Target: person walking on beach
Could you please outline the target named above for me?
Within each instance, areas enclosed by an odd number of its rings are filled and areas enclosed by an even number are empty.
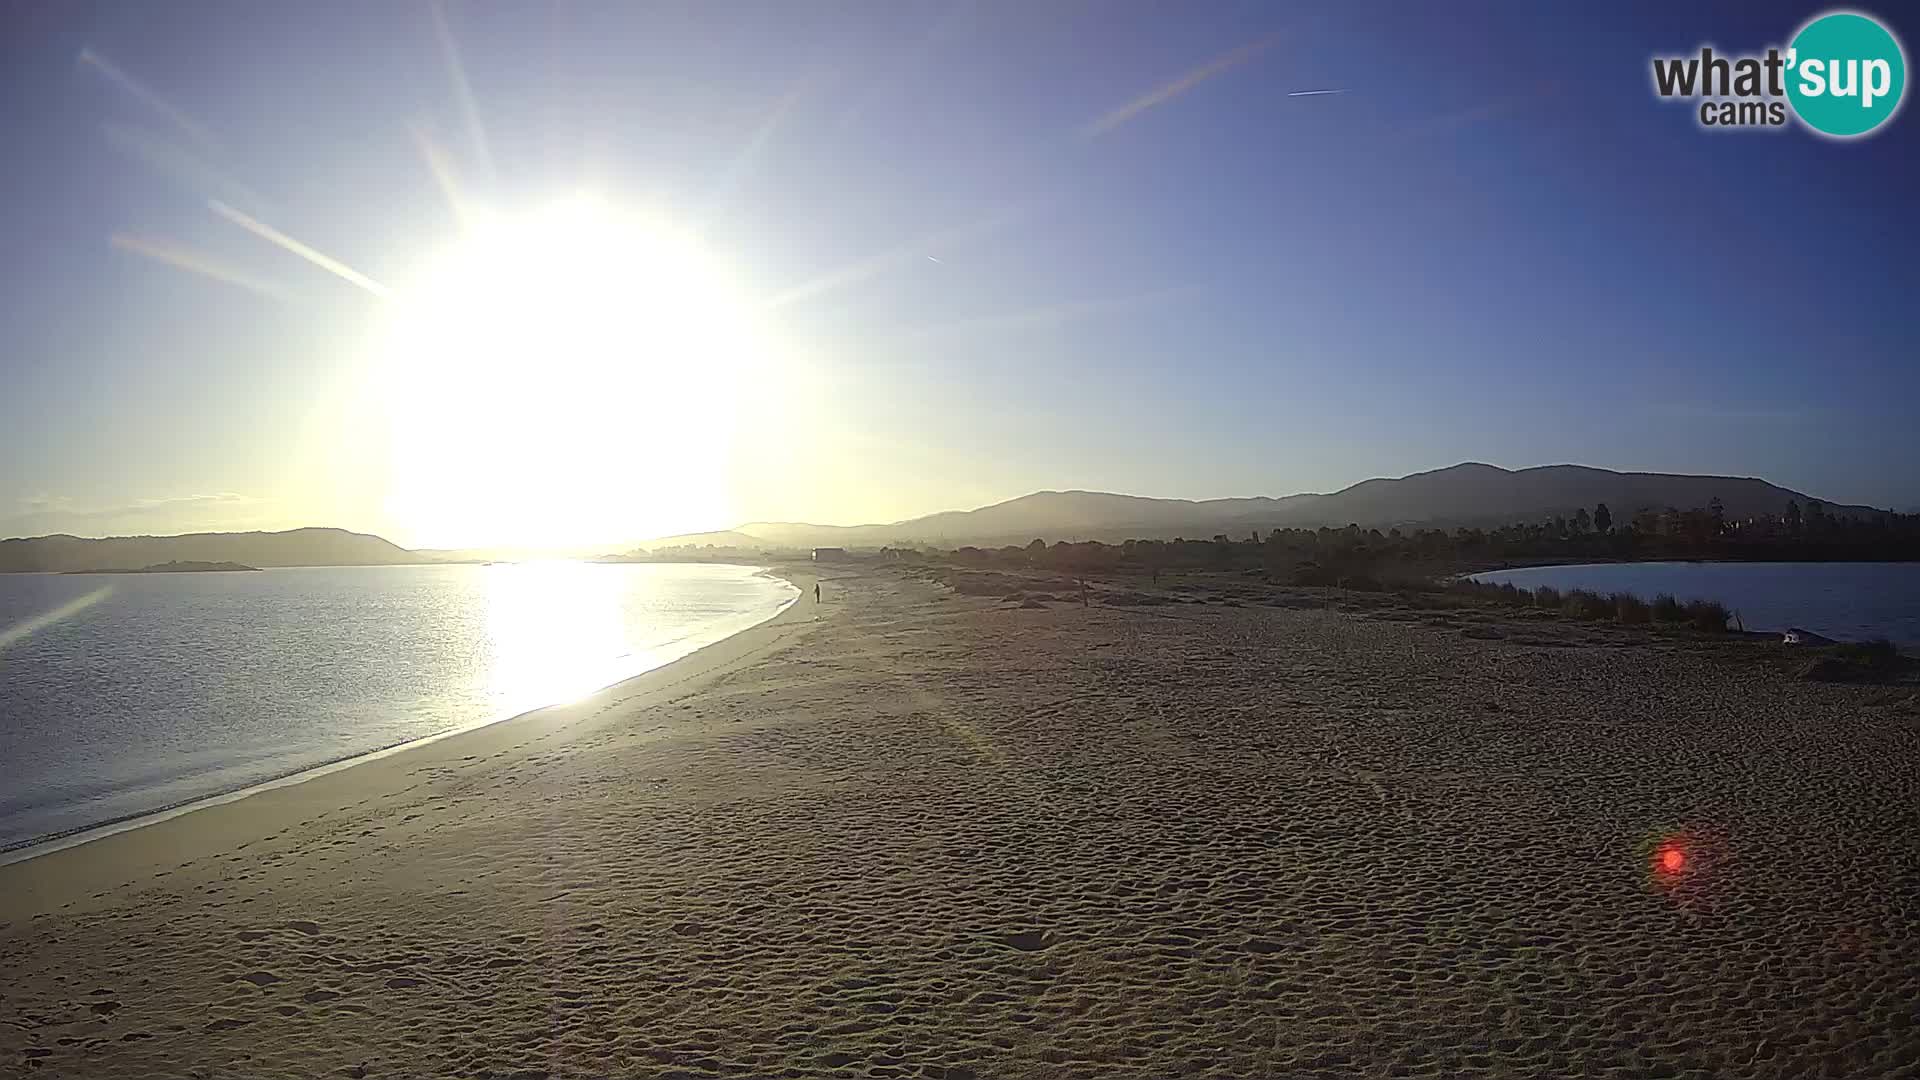
[[[816,581],[815,590],[816,605],[821,602],[821,585]]]

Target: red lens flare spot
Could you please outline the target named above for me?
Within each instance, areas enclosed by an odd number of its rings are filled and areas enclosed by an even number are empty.
[[[1650,862],[1650,871],[1656,879],[1670,882],[1679,879],[1693,869],[1694,855],[1687,840],[1682,837],[1668,837],[1660,842],[1653,852]]]

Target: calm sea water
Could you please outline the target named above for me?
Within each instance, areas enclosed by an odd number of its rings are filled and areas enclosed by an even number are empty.
[[[799,594],[791,585],[745,567],[716,565],[608,565],[562,563],[521,565],[278,569],[259,572],[93,576],[0,575],[0,850],[258,784],[315,766],[436,734],[472,727],[580,696],[675,659],[773,616]]]
[[[1625,591],[1649,600],[1663,591],[1682,599],[1717,599],[1738,612],[1742,624],[1749,630],[1782,630],[1795,626],[1841,640],[1865,640],[1884,637],[1905,645],[1920,645],[1920,563],[1727,563],[1647,562],[1561,566],[1494,571],[1473,575],[1475,580],[1526,588],[1547,585],[1560,589],[1581,588],[1602,592]]]

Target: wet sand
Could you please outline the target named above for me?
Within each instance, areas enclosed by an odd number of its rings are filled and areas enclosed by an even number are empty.
[[[1920,1065],[1920,708],[1880,689],[1809,683],[1684,642],[1268,606],[1017,607],[884,571],[827,585],[827,599],[595,698],[0,870],[0,1076],[817,1076],[962,1078],[1084,1076],[1904,1076]]]

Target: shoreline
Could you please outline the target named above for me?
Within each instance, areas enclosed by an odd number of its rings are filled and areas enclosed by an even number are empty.
[[[753,563],[761,575],[782,581],[796,589],[795,596],[766,618],[706,644],[668,662],[615,681],[573,701],[555,703],[485,721],[314,764],[231,791],[202,796],[106,822],[91,824],[0,848],[0,877],[36,862],[151,829],[166,827],[198,813],[222,811],[248,800],[287,791],[445,743],[529,723],[549,713],[569,712],[592,705],[623,704],[630,698],[673,685],[673,679],[710,654],[770,626],[788,621],[813,581],[813,575],[789,568]],[[10,907],[0,899],[0,923]]]
[[[1515,565],[1466,572],[1443,579],[1443,585],[1517,589],[1522,596],[1544,588],[1562,594],[1589,592],[1608,600],[1621,592],[1651,606],[1663,595],[1682,603],[1715,602],[1728,614],[1728,632],[1776,640],[1799,629],[1811,629],[1840,643],[1885,641],[1905,649],[1920,648],[1920,626],[1903,610],[1875,610],[1861,597],[1849,597],[1845,605],[1821,607],[1832,593],[1777,594],[1766,579],[1751,577],[1729,581],[1700,581],[1687,585],[1644,580],[1605,581],[1608,576],[1637,573],[1629,568],[1650,568],[1656,575],[1678,567],[1696,578],[1700,572],[1690,568],[1735,567],[1751,572],[1828,565],[1895,567],[1910,565],[1899,562],[1804,563],[1787,561],[1697,560],[1622,560],[1616,561]],[[1587,584],[1548,579],[1555,575],[1586,577]]]

